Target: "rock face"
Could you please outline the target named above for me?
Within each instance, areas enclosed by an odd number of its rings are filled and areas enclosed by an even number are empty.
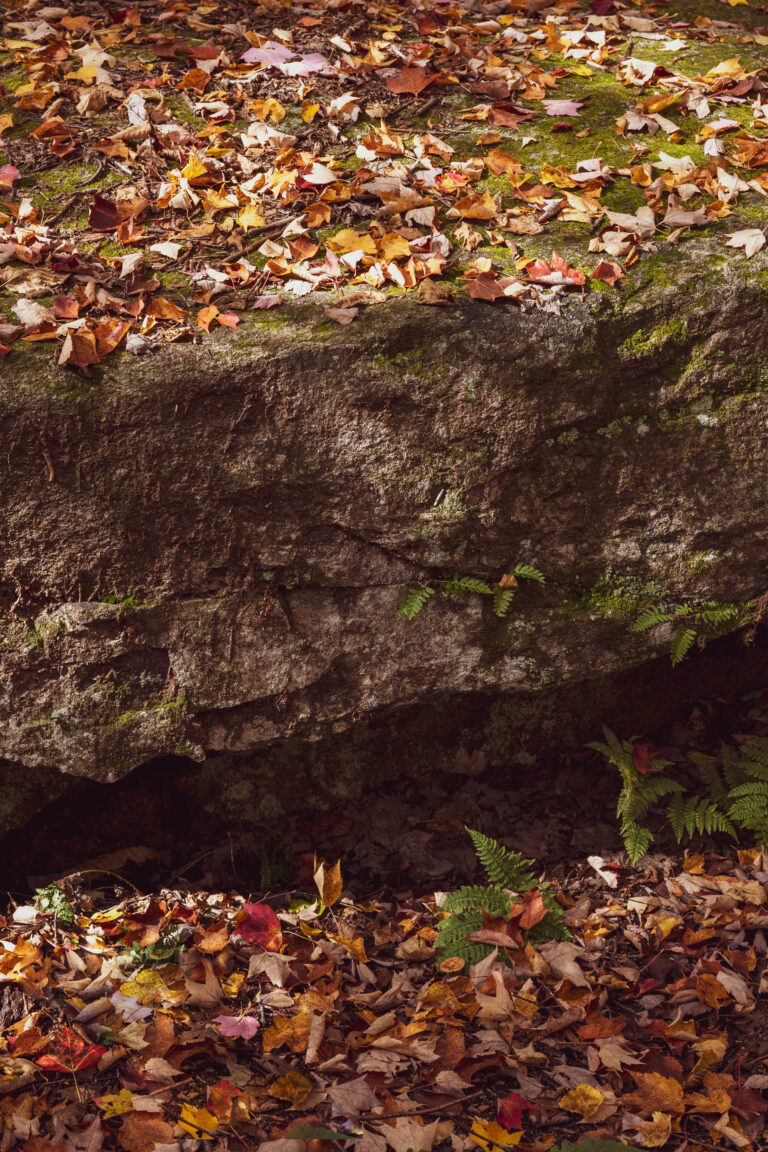
[[[513,757],[531,735],[559,724],[555,704],[564,684],[591,723],[611,692],[605,686],[658,655],[667,668],[668,629],[633,634],[630,623],[647,604],[755,600],[768,588],[768,361],[765,349],[768,260],[738,256],[718,270],[705,243],[690,239],[682,254],[649,265],[624,292],[574,299],[557,316],[468,301],[430,308],[405,299],[369,308],[348,328],[331,324],[316,307],[287,307],[243,323],[239,330],[141,359],[122,356],[94,382],[61,372],[36,350],[18,360],[0,384],[0,502],[0,753],[9,790],[0,822],[8,828],[67,784],[63,773],[113,781],[154,756],[224,754],[208,781],[214,792],[221,764],[238,763],[230,803],[242,801],[245,776],[260,791],[259,765],[279,776],[286,746],[310,763],[309,741],[332,763],[336,735],[347,731],[344,773],[389,771],[419,736],[419,759],[462,766]],[[458,573],[494,582],[520,562],[540,568],[548,583],[521,587],[506,619],[496,618],[487,597],[435,595],[413,622],[396,613],[407,588]],[[484,702],[473,728],[470,703]]]

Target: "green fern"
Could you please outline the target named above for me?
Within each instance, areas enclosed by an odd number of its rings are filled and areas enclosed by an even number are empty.
[[[536,878],[530,868],[535,861],[522,857],[519,853],[506,849],[495,840],[476,831],[467,828],[466,830],[472,840],[477,856],[485,871],[491,884],[501,886],[521,892],[527,891],[537,886]]]
[[[516,589],[496,587],[493,593],[493,609],[496,616],[500,618],[506,617],[515,595]]]
[[[727,833],[735,838],[736,834],[732,823],[716,802],[705,796],[696,795],[685,798],[681,793],[673,798],[667,810],[667,819],[678,842],[686,835],[691,838],[696,834],[711,834],[715,832]]]
[[[546,582],[543,574],[538,570],[529,565],[523,564],[517,564],[514,570],[514,574],[517,578],[537,582],[543,584]]]
[[[697,752],[689,754],[689,758],[695,766],[710,799],[722,808],[727,799],[729,788],[734,786],[738,782],[735,776],[729,784],[724,772],[722,773],[713,759]]]
[[[492,586],[485,581],[476,577],[455,575],[450,578],[436,581],[434,586],[419,585],[409,589],[398,607],[398,613],[411,620],[422,611],[428,599],[437,593],[462,597],[469,593],[484,596],[492,597],[493,611],[497,617],[504,618],[508,613],[516,592],[516,587],[509,588],[496,584]],[[543,584],[546,580],[541,572],[529,565],[519,564],[514,569],[514,577]]]
[[[453,913],[462,914],[482,907],[489,915],[496,916],[508,915],[510,906],[510,899],[505,890],[499,885],[492,884],[486,887],[478,885],[464,886],[449,894],[442,906],[443,910]]]
[[[685,657],[697,638],[697,633],[694,629],[686,628],[681,628],[674,634],[670,648],[670,655],[673,666],[678,665]]]
[[[440,582],[440,590],[445,593],[462,596],[469,592],[471,592],[482,595],[492,595],[492,589],[487,583],[479,579],[469,576],[460,577],[455,575],[451,579]]]
[[[711,603],[700,608],[699,613],[700,620],[714,628],[721,627],[740,617],[744,611],[745,607],[729,603]]]
[[[451,957],[459,957],[468,965],[477,963],[492,951],[491,945],[471,941],[467,938],[482,928],[484,911],[488,916],[508,918],[512,905],[512,893],[524,893],[539,886],[546,912],[542,920],[530,930],[525,938],[535,945],[549,940],[570,939],[570,934],[554,894],[544,882],[540,884],[531,868],[534,862],[502,847],[497,841],[476,831],[467,829],[489,880],[488,886],[473,885],[461,887],[447,897],[441,908],[450,915],[441,921],[434,944],[439,962]]]
[[[684,602],[671,608],[660,605],[653,605],[645,608],[632,626],[633,632],[642,632],[660,625],[684,619],[689,620],[694,627],[680,627],[674,632],[670,649],[672,664],[677,665],[685,658],[698,637],[698,630],[703,627],[715,632],[734,622],[746,623],[753,615],[754,606],[752,602],[741,604],[713,601],[705,601],[700,603]]]
[[[659,606],[652,606],[645,609],[636,620],[632,626],[632,631],[637,632],[641,632],[668,622],[672,619],[671,615]]]
[[[699,835],[725,834],[738,841],[740,831],[752,833],[758,842],[768,846],[768,738],[758,738],[745,743],[738,752],[724,745],[717,760],[699,753],[692,753],[690,758],[700,777],[701,785],[687,791],[681,782],[661,773],[670,763],[661,758],[653,758],[650,772],[641,773],[634,764],[632,741],[621,742],[610,729],[604,728],[605,742],[594,742],[589,746],[601,752],[619,772],[622,784],[617,806],[621,833],[630,859],[634,863],[648,850],[653,841],[653,834],[643,821],[651,812],[663,815],[678,842]]]
[[[407,619],[411,620],[422,611],[429,598],[433,596],[435,591],[433,588],[426,586],[417,586],[408,590],[403,599],[398,609],[398,613],[404,615]]]

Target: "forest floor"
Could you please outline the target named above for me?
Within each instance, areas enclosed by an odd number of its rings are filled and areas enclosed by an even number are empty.
[[[43,876],[36,901],[17,892],[2,929],[0,1095],[5,1149],[124,1150],[263,1147],[278,1152],[329,1152],[333,1144],[367,1152],[545,1151],[585,1136],[611,1137],[641,1148],[760,1150],[768,1103],[765,993],[768,989],[768,856],[709,839],[682,850],[663,837],[634,868],[628,862],[612,819],[618,785],[594,752],[548,764],[522,780],[500,772],[406,783],[366,798],[364,810],[330,813],[271,835],[240,828],[213,844],[187,844],[188,860],[139,845],[87,862],[56,884]],[[534,857],[557,894],[573,939],[495,952],[475,966],[437,962],[433,946],[443,892],[479,878],[466,824]],[[692,753],[715,754],[720,740],[768,735],[768,691],[698,704],[652,749],[684,773]]]
[[[68,866],[11,891],[0,933],[0,1152],[191,1152],[195,1148],[328,1152],[335,1145],[366,1152],[542,1152],[589,1134],[672,1152],[759,1151],[768,1111],[768,857],[712,838],[684,850],[662,835],[639,865],[629,866],[614,821],[617,781],[592,753],[534,766],[523,781],[502,772],[412,780],[370,796],[355,810],[338,810],[264,833],[242,826],[208,844],[199,834],[114,848],[109,822],[75,801],[58,805],[59,826],[20,832],[15,850],[47,840],[49,867],[68,854]],[[123,346],[134,353],[239,323],[240,313],[279,307],[283,297],[333,290],[328,323],[353,323],[360,309],[414,288],[425,305],[444,305],[456,293],[552,310],[566,291],[629,294],[638,264],[669,260],[700,228],[717,237],[722,259],[745,261],[766,245],[768,122],[762,77],[768,17],[747,0],[681,5],[696,18],[678,20],[675,5],[591,3],[485,5],[317,4],[293,14],[277,3],[135,4],[108,10],[96,1],[29,11],[13,0],[0,43],[0,305],[0,356],[32,355],[32,345],[52,346],[58,365],[85,373]],[[441,894],[478,878],[467,826],[535,858],[556,893],[572,939],[508,949],[472,966],[435,963]],[[714,755],[721,739],[768,735],[768,693],[700,704],[655,747],[684,775],[693,751]]]

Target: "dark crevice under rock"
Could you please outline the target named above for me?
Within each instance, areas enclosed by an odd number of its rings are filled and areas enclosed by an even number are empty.
[[[0,839],[0,866],[7,887],[23,893],[33,878],[78,868],[101,855],[135,848],[148,849],[148,873],[166,881],[187,861],[226,842],[231,830],[252,849],[250,884],[258,888],[258,862],[263,842],[278,840],[298,817],[323,824],[324,814],[343,812],[356,824],[363,804],[398,787],[401,782],[437,774],[439,795],[461,789],[468,777],[487,776],[510,793],[535,783],[544,766],[576,764],[585,741],[598,737],[603,721],[622,735],[665,738],[674,724],[683,720],[693,701],[737,696],[768,686],[768,629],[759,629],[752,644],[734,633],[714,641],[677,669],[662,657],[615,676],[525,694],[434,696],[393,712],[385,712],[324,740],[309,742],[294,737],[255,753],[218,753],[199,761],[173,755],[152,759],[115,784],[58,776],[65,789],[38,813],[39,798],[28,806],[32,819]],[[613,823],[613,789],[608,804],[595,778],[594,824]],[[534,842],[525,841],[524,851],[541,856]],[[487,830],[499,835],[512,830],[497,826]],[[18,770],[6,765],[9,778]],[[429,811],[417,813],[428,821]]]

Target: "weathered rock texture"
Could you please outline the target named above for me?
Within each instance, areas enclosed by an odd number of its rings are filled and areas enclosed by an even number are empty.
[[[663,629],[638,637],[629,626],[643,604],[700,598],[748,602],[764,593],[768,547],[768,359],[765,352],[768,260],[737,256],[719,271],[706,244],[689,240],[682,255],[649,263],[630,289],[570,302],[559,316],[469,302],[436,309],[405,300],[370,308],[348,329],[330,324],[315,306],[262,315],[199,346],[176,346],[153,358],[117,360],[95,383],[62,373],[35,349],[4,371],[1,396],[0,647],[0,753],[13,786],[1,821],[6,827],[65,787],[63,773],[114,781],[150,758],[173,752],[199,761],[211,753],[250,754],[284,742],[323,741],[347,730],[345,772],[376,768],[376,747],[354,732],[378,731],[388,770],[422,723],[419,760],[512,759],[526,734],[562,724],[553,703],[562,684],[587,714],[608,699],[610,678],[643,664],[669,644]],[[436,596],[413,623],[395,613],[409,584],[458,572],[495,580],[521,561],[543,570],[548,585],[522,587],[507,620],[497,620],[485,598]]]

